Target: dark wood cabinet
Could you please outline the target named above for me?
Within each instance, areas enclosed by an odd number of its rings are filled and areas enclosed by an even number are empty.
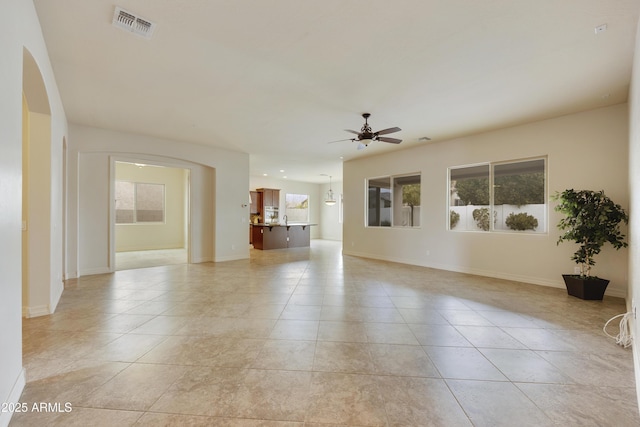
[[[273,190],[267,189],[263,189],[262,193],[263,195],[263,206],[269,206],[269,207],[273,206]]]
[[[279,195],[280,189],[275,189],[261,188],[256,190],[262,194],[262,207],[279,207]]]
[[[261,206],[260,204],[259,208],[262,223],[279,222],[279,198],[280,190],[278,189],[260,188],[256,190],[259,194]]]
[[[262,193],[261,193],[257,191],[250,191],[251,202],[250,209],[250,213],[253,214],[262,214]]]
[[[288,232],[287,247],[306,247],[310,246],[310,226],[292,226],[288,228]]]
[[[310,246],[310,225],[293,225],[289,226],[277,225],[251,225],[251,240],[255,249],[265,250],[274,249],[279,249]]]

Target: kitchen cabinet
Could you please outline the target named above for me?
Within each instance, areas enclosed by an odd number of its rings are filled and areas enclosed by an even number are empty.
[[[278,249],[301,247],[310,247],[310,228],[313,224],[280,225],[266,224],[253,224],[251,227],[251,240],[255,249],[263,250]]]
[[[310,246],[310,226],[289,226],[287,232],[288,230],[287,241],[287,247],[306,247]]]
[[[266,223],[279,222],[279,196],[280,190],[278,189],[258,188],[260,189],[255,190],[260,193],[261,199],[261,213],[262,221]]]
[[[262,212],[262,193],[261,193],[257,191],[250,191],[251,202],[250,209],[250,213],[253,214],[261,214]]]
[[[262,192],[263,202],[263,206],[273,206],[273,190],[264,190],[263,188]]]
[[[279,207],[279,197],[280,189],[275,189],[261,188],[256,190],[262,194],[262,206],[267,207]]]

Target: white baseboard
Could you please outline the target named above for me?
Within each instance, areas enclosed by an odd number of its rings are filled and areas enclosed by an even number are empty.
[[[550,287],[564,289],[565,285],[561,277],[556,281],[552,281],[543,278],[517,275],[501,272],[470,268],[462,266],[435,264],[427,264],[422,260],[409,260],[375,255],[353,251],[343,250],[343,254],[348,255],[399,263],[403,264],[414,265],[448,271],[507,280],[530,284]],[[614,297],[627,298],[627,291],[616,287],[608,287],[606,295]]]
[[[48,315],[52,313],[49,305],[41,305],[39,306],[23,306],[22,313],[23,317],[27,318],[31,318]]]
[[[121,252],[133,252],[142,251],[163,250],[186,249],[184,246],[164,245],[144,245],[140,246],[126,246],[116,247],[115,251],[116,253]]]
[[[6,401],[8,403],[16,403],[20,401],[20,398],[26,384],[26,376],[24,368],[22,368],[11,389],[8,397]],[[8,411],[0,411],[0,427],[7,427],[11,420],[13,413]]]
[[[201,258],[193,258],[189,261],[193,264],[201,263],[212,262],[213,260],[213,258],[209,257],[203,257]]]
[[[214,262],[218,262],[231,261],[247,259],[249,258],[248,254],[246,255],[233,255],[222,257],[216,257],[214,261]]]
[[[88,269],[79,271],[79,273],[78,277],[93,275],[106,274],[111,273],[111,270],[107,267],[97,267],[99,268]]]

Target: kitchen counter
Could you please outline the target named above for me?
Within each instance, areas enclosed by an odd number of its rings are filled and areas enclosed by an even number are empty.
[[[318,224],[304,223],[292,223],[288,224],[276,223],[259,223],[255,224],[251,224],[252,242],[255,249],[266,250],[310,246],[310,227]]]
[[[289,227],[300,226],[304,227],[311,226],[315,226],[318,224],[306,223],[290,223],[286,224],[282,223],[254,223],[250,225],[252,225],[262,227]]]

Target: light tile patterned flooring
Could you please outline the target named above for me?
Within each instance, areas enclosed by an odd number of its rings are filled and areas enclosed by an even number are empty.
[[[122,252],[115,253],[115,270],[126,270],[138,268],[142,268],[180,264],[186,264],[188,261],[188,254],[187,249],[163,249],[159,250],[134,251]]]
[[[28,378],[22,402],[71,403],[71,413],[31,412],[14,414],[11,425],[148,426],[343,426],[639,426],[631,351],[619,347],[600,331],[607,319],[626,310],[623,300],[606,297],[604,302],[590,302],[568,297],[563,290],[340,255],[340,243],[314,240],[310,248],[251,252],[251,260],[147,268],[86,277],[68,283],[55,315],[24,320],[24,360]]]

